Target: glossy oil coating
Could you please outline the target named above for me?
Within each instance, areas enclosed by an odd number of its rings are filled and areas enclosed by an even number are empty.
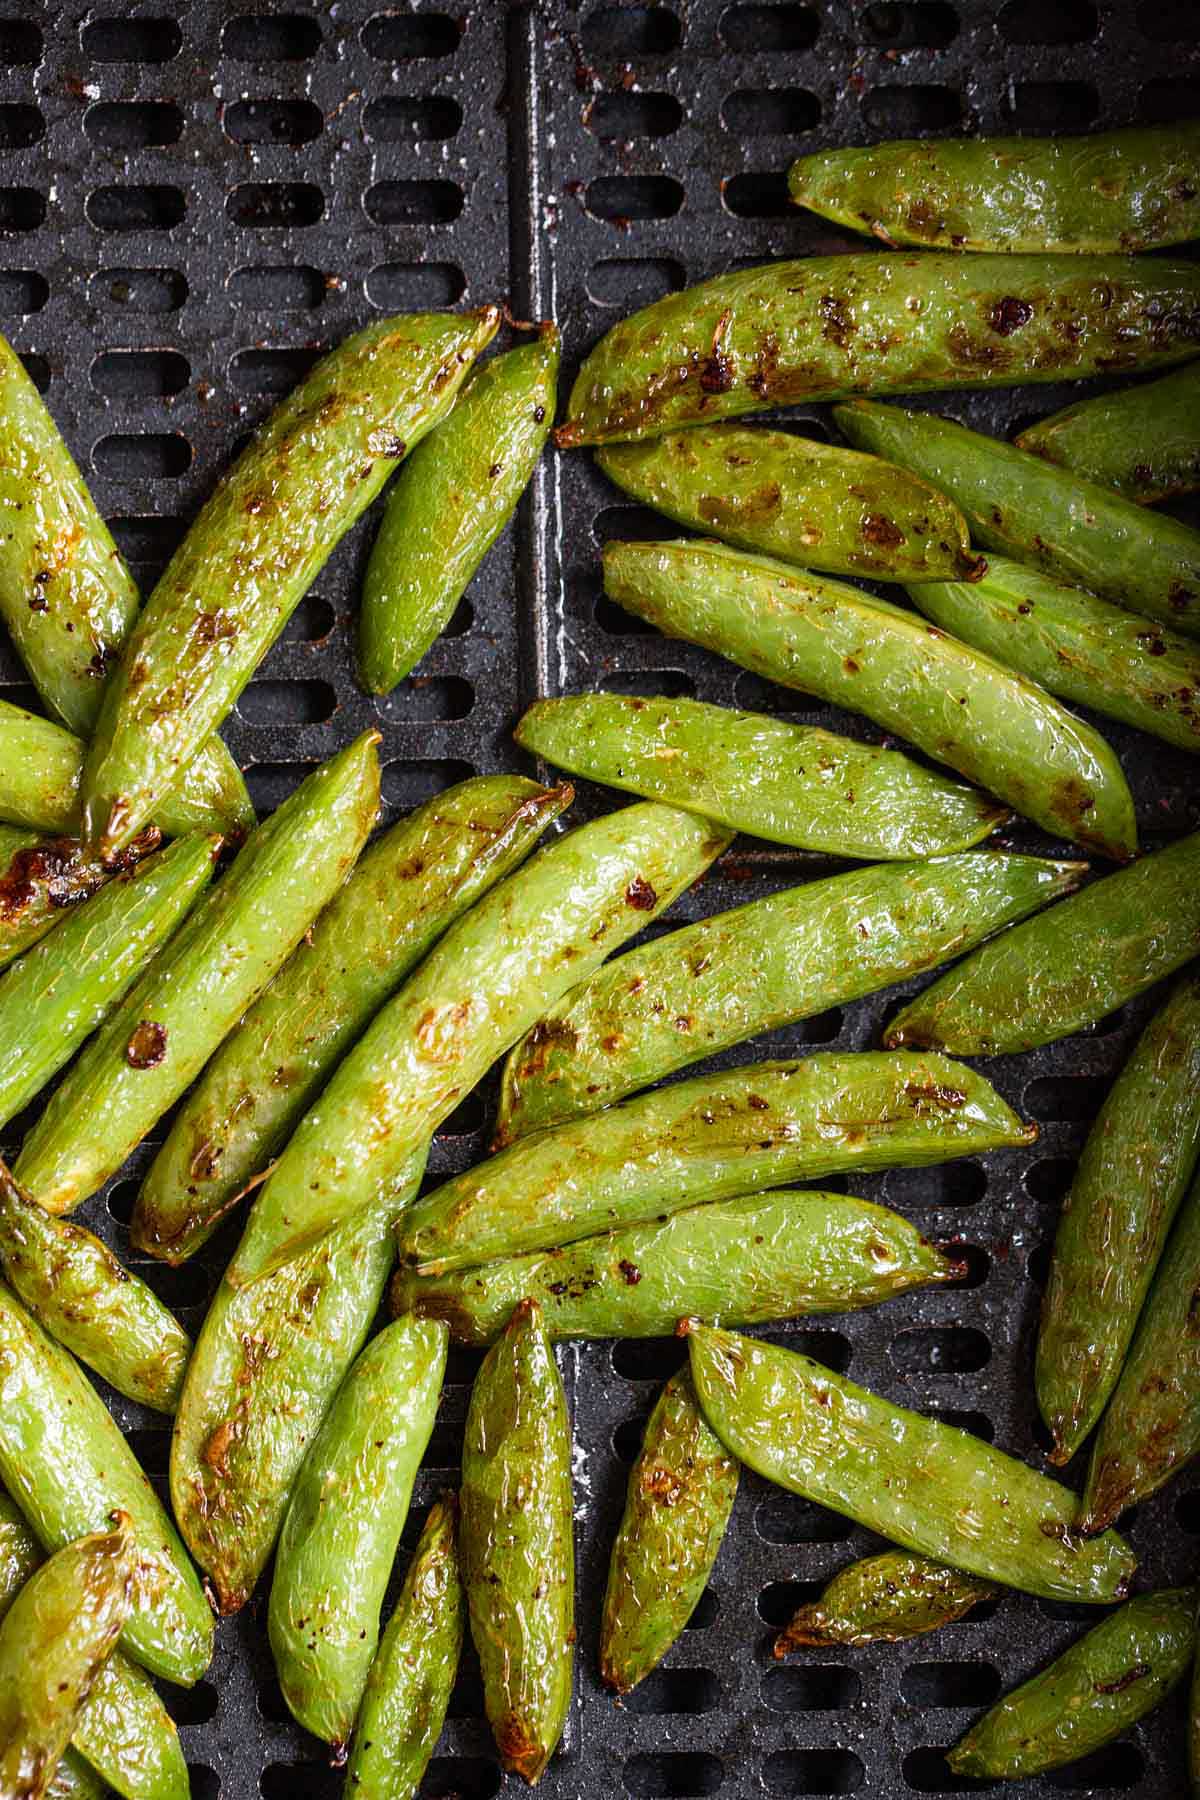
[[[1139,1595],[1088,1632],[1043,1671],[1010,1694],[984,1716],[948,1754],[949,1767],[958,1774],[986,1778],[1027,1778],[1074,1762],[1107,1745],[1158,1704],[1181,1681],[1192,1665],[1195,1642],[1196,1590],[1182,1588]]]
[[[1108,743],[1042,689],[908,611],[846,585],[714,543],[689,540],[660,543],[609,543],[603,552],[605,590],[610,598],[670,636],[700,644],[767,678],[864,715],[996,796],[1051,832],[1123,861],[1137,848],[1132,802],[1118,762]]]
[[[67,916],[70,909],[86,901],[104,885],[109,873],[99,861],[84,853],[77,839],[61,837],[49,838],[10,826],[0,826],[0,970],[33,946]],[[152,831],[144,842],[135,847],[121,863],[126,868],[133,867],[144,852],[158,847],[158,831]]]
[[[1200,1158],[1200,977],[1184,978],[1145,1029],[1094,1123],[1062,1209],[1043,1301],[1035,1376],[1039,1408],[1055,1442],[1051,1461],[1066,1463],[1090,1433],[1114,1388],[1166,1239]]]
[[[906,1005],[884,1032],[885,1045],[940,1049],[953,1055],[993,1055],[1023,1051],[1084,1029],[1184,965],[1200,951],[1200,835],[1186,837],[1095,883],[1040,917],[1023,922],[976,951]]]
[[[658,435],[673,428],[787,404],[867,392],[912,393],[949,388],[1007,385],[1166,365],[1194,355],[1200,339],[1200,271],[1186,261],[1155,258],[1016,256],[1003,260],[910,253],[813,256],[737,270],[659,299],[613,327],[586,357],[570,396],[568,421],[555,432],[560,447]]]
[[[494,306],[467,315],[414,314],[380,321],[355,334],[321,361],[274,412],[210,497],[148,600],[111,680],[85,767],[81,800],[86,838],[105,847],[121,847],[151,817],[211,731],[218,727],[333,549],[381,489],[405,453],[449,411],[470,364],[494,334],[500,317]]]
[[[412,670],[447,624],[482,559],[512,515],[548,437],[554,419],[561,340],[553,322],[539,325],[537,339],[473,368],[449,417],[419,446],[398,477],[390,493],[366,571],[360,611],[359,655],[362,684],[370,692],[387,693]]]
[[[473,1385],[465,1432],[459,1545],[472,1634],[482,1672],[485,1706],[503,1767],[534,1785],[560,1740],[570,1703],[574,1646],[574,1558],[570,1428],[561,1377],[536,1304],[527,1301],[517,1308],[504,1334],[485,1359]]]
[[[607,815],[556,841],[486,895],[449,930],[396,996],[381,1010],[299,1126],[260,1195],[228,1275],[236,1286],[252,1282],[293,1258],[337,1223],[373,1200],[417,1144],[423,1143],[464,1093],[567,989],[588,977],[607,955],[642,928],[700,876],[729,842],[728,834],[676,810],[646,803]]]
[[[773,1655],[779,1660],[799,1649],[830,1646],[861,1646],[877,1642],[903,1642],[963,1619],[976,1605],[995,1596],[999,1590],[990,1582],[909,1552],[892,1550],[847,1565],[833,1577],[818,1600],[801,1606],[773,1645]]]
[[[972,579],[982,570],[982,559],[972,553],[966,523],[955,506],[933,487],[894,465],[843,447],[778,431],[729,424],[695,428],[642,441],[606,446],[597,451],[598,466],[625,492],[676,521],[740,547],[816,569],[883,580]]]
[[[294,1486],[277,1551],[268,1616],[270,1642],[282,1691],[293,1716],[309,1731],[342,1753],[348,1743],[379,1639],[381,1607],[407,1517],[414,1482],[436,1419],[449,1338],[444,1325],[411,1318],[398,1320],[373,1339],[350,1370],[305,1459]]]
[[[1086,1541],[1074,1531],[1074,1494],[967,1432],[897,1406],[799,1354],[691,1321],[689,1335],[692,1377],[706,1418],[730,1451],[766,1478],[852,1519],[903,1547],[954,1567],[1046,1598],[1100,1604],[1124,1597],[1135,1560],[1117,1533]]]
[[[681,1370],[666,1383],[647,1422],[639,1454],[630,1474],[623,1517],[613,1546],[603,1606],[599,1660],[602,1680],[618,1694],[627,1693],[655,1668],[683,1631],[703,1592],[719,1551],[738,1489],[739,1465],[725,1450],[701,1415],[687,1370]]]
[[[184,1540],[210,1581],[222,1614],[238,1611],[249,1598],[274,1545],[302,1461],[376,1315],[393,1261],[395,1220],[415,1194],[424,1168],[426,1145],[412,1156],[389,1192],[290,1265],[250,1289],[238,1291],[223,1281],[206,1316],[185,1379],[172,1440],[170,1471],[172,1505]]]
[[[1043,572],[1194,637],[1200,635],[1200,532],[1019,448],[933,415],[862,401],[835,408],[836,424],[858,447],[891,457],[935,483],[956,501],[968,519],[975,543],[1038,568]]]
[[[1014,439],[1019,448],[1067,468],[1142,505],[1194,491],[1200,486],[1200,362],[1192,362],[1170,375],[1112,393],[1085,398],[1027,428]]]
[[[1083,136],[974,138],[943,142],[901,140],[860,148],[825,151],[797,159],[787,172],[790,197],[798,204],[891,246],[910,245],[988,252],[1133,252],[1181,243],[1200,235],[1200,122],[1125,129]]]
[[[371,831],[379,802],[378,735],[369,732],[313,773],[249,839],[226,875],[214,886],[77,1060],[27,1137],[15,1173],[41,1205],[56,1213],[70,1211],[99,1188],[192,1080],[291,953],[326,900],[339,888]]]
[[[281,1149],[337,1063],[381,1006],[447,927],[526,857],[543,831],[571,802],[570,787],[547,790],[519,776],[490,776],[466,781],[431,800],[378,839],[366,852],[274,980],[222,1045],[184,1103],[138,1195],[130,1230],[134,1247],[176,1264],[194,1253]]]

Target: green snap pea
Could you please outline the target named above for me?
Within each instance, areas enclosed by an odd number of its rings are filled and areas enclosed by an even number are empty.
[[[955,500],[968,519],[975,542],[988,550],[1028,563],[1049,575],[1194,637],[1200,635],[1200,532],[1026,451],[931,414],[859,401],[835,408],[835,421],[855,446],[895,459],[934,482]]]
[[[675,809],[645,804],[605,816],[559,839],[496,887],[450,928],[397,995],[380,1011],[297,1129],[259,1196],[227,1278],[243,1286],[280,1267],[390,1184],[394,1172],[417,1143],[423,1142],[492,1063],[568,988],[586,979],[608,955],[671,903],[728,846],[728,835]]]
[[[1043,1671],[1005,1697],[976,1723],[946,1757],[954,1773],[987,1779],[1021,1779],[1067,1765],[1107,1745],[1157,1705],[1178,1685],[1192,1665],[1195,1643],[1196,1590],[1174,1589],[1139,1595],[1090,1630]]]
[[[907,864],[876,865],[806,884],[695,923],[615,959],[536,1022],[505,1065],[496,1136],[500,1143],[609,1105],[669,1073],[760,1034],[848,1002],[935,967],[1076,887],[1085,866],[983,851]]]
[[[69,1748],[62,1757],[46,1792],[46,1800],[109,1800],[110,1789],[90,1767]]]
[[[458,1502],[455,1494],[445,1494],[431,1507],[401,1592],[368,1677],[351,1748],[344,1794],[346,1800],[413,1800],[441,1731],[457,1671],[465,1630],[465,1603],[457,1551]]]
[[[978,1604],[993,1597],[998,1591],[992,1582],[906,1552],[893,1550],[849,1564],[835,1575],[817,1600],[801,1606],[772,1646],[778,1660],[801,1648],[902,1642],[961,1620]]]
[[[22,955],[67,917],[69,910],[89,899],[104,885],[110,873],[134,867],[142,854],[158,847],[158,832],[153,830],[111,870],[84,852],[76,839],[43,837],[38,834],[0,825],[0,970]]]
[[[1147,1027],[1108,1096],[1091,1131],[1062,1209],[1043,1303],[1036,1359],[1038,1405],[1054,1441],[1051,1461],[1067,1463],[1093,1428],[1116,1384],[1163,1247],[1200,1158],[1200,977],[1183,980]]]
[[[1169,376],[1077,402],[1027,428],[1014,439],[1018,447],[1072,471],[1143,505],[1196,491],[1200,484],[1200,362],[1192,362]]]
[[[460,1554],[472,1633],[481,1666],[486,1711],[504,1768],[535,1784],[560,1740],[570,1704],[574,1639],[574,1561],[570,1426],[561,1378],[535,1302],[520,1304],[501,1339],[489,1352],[473,1384],[466,1425],[461,1498]]]
[[[82,788],[84,835],[107,851],[125,844],[155,812],[209,734],[221,723],[333,549],[373,500],[406,452],[449,411],[471,363],[497,330],[500,313],[493,305],[468,315],[416,314],[379,321],[349,338],[322,360],[279,406],[210,496],[143,609],[109,683],[85,767]]]
[[[373,826],[379,799],[378,734],[369,732],[316,771],[247,841],[229,872],[209,892],[92,1040],[62,1082],[25,1141],[15,1173],[38,1202],[54,1213],[68,1212],[97,1190],[184,1090],[291,953],[326,900],[340,887]]]
[[[992,258],[870,253],[787,260],[727,273],[656,301],[613,327],[586,357],[570,396],[568,420],[555,433],[560,448],[657,435],[674,428],[783,405],[853,394],[1002,386],[1167,365],[1197,354],[1200,271],[1187,261],[1109,256],[1065,259],[1042,255]]]
[[[611,1555],[601,1623],[600,1670],[603,1681],[618,1694],[626,1694],[655,1668],[682,1632],[702,1595],[719,1551],[738,1490],[739,1468],[702,1418],[687,1371],[680,1371],[667,1382],[647,1422],[640,1451],[629,1478],[624,1512]]]
[[[1094,1023],[1194,958],[1200,939],[1200,835],[1189,835],[1088,887],[1040,917],[1026,920],[971,954],[906,1005],[883,1033],[886,1046],[939,1049],[953,1055],[991,1055],[1020,1052],[1059,1039]]]
[[[539,327],[537,339],[473,368],[448,418],[424,440],[400,473],[391,491],[367,568],[362,595],[359,655],[363,685],[371,692],[386,693],[409,674],[446,625],[484,556],[512,515],[542,451],[553,422],[561,344],[557,328],[548,321]]]
[[[347,1049],[447,927],[525,858],[545,828],[571,801],[570,787],[547,790],[517,776],[468,779],[420,808],[371,845],[274,980],[219,1049],[185,1102],[137,1197],[131,1239],[138,1249],[177,1264],[196,1252],[253,1181],[273,1161]]]
[[[268,1614],[269,1636],[282,1691],[293,1716],[310,1732],[342,1752],[348,1743],[378,1643],[382,1603],[408,1513],[413,1485],[435,1421],[446,1360],[447,1330],[435,1322],[407,1318],[395,1322],[370,1342],[349,1372],[306,1457],[293,1490],[278,1546]]]
[[[731,1453],[762,1476],[859,1523],[909,1550],[976,1575],[1050,1599],[1102,1604],[1124,1597],[1135,1566],[1132,1553],[1114,1531],[1089,1541],[1075,1530],[1073,1493],[965,1431],[896,1406],[799,1354],[687,1320],[693,1381],[706,1418]]]
[[[864,715],[995,795],[1048,831],[1123,861],[1137,849],[1132,800],[1116,757],[1104,739],[1034,684],[909,612],[849,586],[711,542],[688,540],[662,543],[611,543],[604,548],[604,590],[616,602],[670,636],[699,644],[769,679]]]

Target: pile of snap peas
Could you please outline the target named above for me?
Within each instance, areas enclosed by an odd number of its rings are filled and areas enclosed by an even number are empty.
[[[1139,1592],[1118,1520],[1200,1451],[1200,832],[1144,855],[1120,759],[1075,706],[1200,751],[1200,535],[1153,506],[1200,487],[1200,264],[1144,254],[1200,237],[1200,126],[1071,139],[885,145],[800,159],[792,198],[886,247],[724,274],[635,313],[588,353],[554,437],[691,535],[605,548],[607,594],[661,630],[858,714],[923,755],[698,702],[588,693],[535,702],[514,733],[531,758],[634,796],[628,805],[554,835],[574,790],[512,774],[467,779],[379,834],[378,734],[364,733],[259,824],[218,728],[327,557],[390,481],[362,586],[360,678],[384,694],[416,667],[514,510],[555,425],[560,342],[549,322],[485,361],[502,309],[388,318],[351,337],[316,366],[225,474],[144,605],[41,398],[0,340],[0,610],[46,712],[0,704],[0,1123],[27,1121],[14,1168],[0,1170],[0,1800],[187,1800],[188,1768],[152,1677],[189,1686],[210,1665],[215,1618],[246,1605],[274,1554],[266,1622],[291,1714],[346,1764],[347,1797],[409,1800],[434,1750],[469,1634],[502,1766],[534,1784],[559,1745],[571,1706],[575,1644],[571,1425],[554,1342],[681,1333],[690,1356],[650,1413],[611,1557],[598,1656],[603,1682],[625,1695],[671,1650],[712,1573],[745,1468],[867,1527],[895,1547],[847,1568],[779,1634],[775,1655],[935,1632],[1008,1589],[1116,1610],[978,1721],[948,1756],[955,1775],[1020,1779],[1088,1755],[1156,1705],[1195,1665],[1198,1590]],[[1037,1134],[963,1058],[1020,1052],[1082,1030],[1175,975],[1093,1126],[1058,1223],[1033,1383],[1056,1466],[1090,1446],[1084,1493],[739,1327],[870,1306],[963,1277],[962,1264],[895,1212],[818,1186],[822,1178],[1023,1146]],[[241,1233],[195,1343],[147,1284],[73,1218],[173,1107],[171,1128],[139,1188],[129,1234],[139,1252],[177,1265],[241,1213]],[[877,396],[1142,371],[1156,380],[1087,397],[1006,444]],[[741,833],[854,866],[633,944]],[[432,1506],[387,1623],[383,1610],[453,1342],[484,1349],[466,1420],[461,1486]],[[712,1054],[938,969],[890,1021],[880,1048],[696,1070]],[[503,1067],[492,1156],[440,1185],[423,1180],[433,1133],[494,1065]],[[169,1508],[162,1504],[84,1370],[173,1419]],[[817,444],[740,415],[825,398],[847,444]],[[1071,855],[1017,855],[986,844],[1016,813]],[[1200,1680],[1189,1747],[1200,1794]]]

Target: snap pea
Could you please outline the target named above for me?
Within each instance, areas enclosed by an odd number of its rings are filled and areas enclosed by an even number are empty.
[[[1138,503],[1146,504],[1195,491],[1200,485],[1200,362],[1192,362],[1170,375],[1154,381],[1081,400],[1027,428],[1014,439],[1018,447],[1071,470]]]
[[[1200,271],[1184,260],[1105,256],[1071,259],[1041,255],[992,258],[871,253],[786,260],[726,273],[656,301],[613,327],[586,357],[570,396],[568,420],[554,434],[560,447],[656,435],[674,428],[780,405],[866,392],[912,393],[948,388],[1001,386],[1168,365],[1194,355],[1199,338]]]
[[[851,859],[893,860],[935,855],[972,847],[1008,818],[1007,810],[990,798],[896,752],[776,718],[687,699],[645,698],[608,693],[575,695],[534,702],[513,732],[521,747],[570,772],[674,806],[766,840]]]
[[[992,1055],[1023,1051],[1084,1029],[1193,959],[1200,941],[1200,833],[1189,835],[1086,888],[1041,917],[1024,921],[976,951],[909,1002],[884,1031],[885,1046],[939,1049],[954,1055]]]
[[[780,1660],[800,1648],[903,1642],[962,1619],[978,1604],[993,1597],[998,1591],[992,1582],[896,1549],[846,1565],[832,1578],[818,1600],[801,1606],[773,1645],[773,1655]]]
[[[797,1353],[686,1320],[693,1380],[706,1419],[731,1452],[761,1475],[876,1532],[900,1546],[972,1574],[1051,1599],[1101,1604],[1125,1597],[1135,1559],[1116,1532],[1086,1541],[1075,1531],[1073,1493],[965,1431],[901,1408]]]
[[[773,680],[866,716],[987,790],[1051,832],[1123,861],[1137,848],[1132,802],[1117,759],[1105,740],[1038,687],[908,611],[848,586],[711,542],[691,540],[665,543],[609,543],[604,550],[604,582],[607,595],[669,636],[692,641]]]
[[[1062,1209],[1042,1309],[1035,1377],[1040,1411],[1054,1439],[1051,1461],[1066,1463],[1091,1431],[1114,1389],[1167,1236],[1200,1157],[1200,976],[1183,980],[1150,1022],[1110,1092],[1092,1128]]]
[[[0,825],[0,970],[39,941],[67,916],[69,909],[89,899],[104,885],[110,871],[94,858],[85,854],[77,840],[66,838],[43,838],[40,834]],[[158,832],[152,830],[119,864],[117,869],[134,867],[142,854],[158,847]]]
[[[624,1512],[611,1555],[601,1622],[600,1671],[602,1680],[619,1695],[627,1693],[655,1668],[683,1631],[702,1595],[719,1551],[738,1490],[739,1468],[702,1418],[686,1369],[669,1378],[646,1424],[640,1451],[629,1478]]]
[[[465,1605],[456,1539],[459,1507],[455,1494],[443,1494],[430,1509],[400,1595],[368,1677],[351,1748],[344,1797],[352,1800],[413,1800],[440,1734],[457,1671],[465,1630]]]
[[[570,1703],[574,1639],[574,1563],[570,1428],[561,1378],[535,1302],[518,1305],[502,1337],[487,1355],[473,1385],[465,1431],[459,1546],[471,1628],[482,1671],[485,1706],[503,1766],[534,1785],[560,1741]]]
[[[975,585],[927,583],[908,588],[914,604],[936,625],[1033,680],[1069,702],[1094,709],[1187,750],[1200,751],[1200,644],[1024,564],[993,556],[984,579]]]
[[[101,1186],[192,1080],[290,954],[315,916],[344,880],[373,825],[379,801],[378,734],[369,731],[311,775],[247,841],[229,872],[204,898],[76,1061],[25,1140],[15,1173],[38,1202],[54,1213],[68,1212]]]
[[[728,835],[673,809],[646,804],[605,816],[558,840],[497,886],[451,927],[397,995],[379,1013],[300,1124],[260,1194],[227,1278],[244,1286],[286,1263],[389,1185],[395,1171],[418,1142],[422,1143],[489,1066],[523,1034],[541,1010],[594,971],[605,957],[671,903],[728,846]]]
[[[390,493],[366,571],[360,612],[359,657],[362,683],[370,692],[387,693],[410,672],[446,625],[484,556],[512,515],[542,451],[553,422],[561,344],[557,328],[548,321],[539,326],[537,339],[473,368],[449,417],[419,446],[398,477]]]
[[[1174,1589],[1139,1595],[1090,1630],[1043,1671],[1005,1697],[968,1731],[946,1757],[955,1774],[986,1778],[1020,1779],[1070,1764],[1108,1744],[1157,1705],[1177,1686],[1192,1665],[1195,1643],[1196,1590]]]
[[[394,1259],[394,1222],[418,1189],[427,1150],[422,1145],[384,1195],[297,1260],[249,1290],[239,1291],[223,1281],[204,1321],[184,1382],[172,1438],[170,1476],[172,1504],[184,1540],[210,1581],[222,1614],[237,1612],[249,1598],[275,1544],[302,1461],[376,1315]]]
[[[505,1066],[496,1133],[498,1143],[606,1106],[667,1074],[765,1032],[879,990],[942,963],[1077,886],[1084,866],[984,851],[907,864],[876,865],[806,884],[697,922],[614,959],[540,1018],[514,1049]]]
[[[1200,532],[1026,451],[931,414],[859,401],[835,408],[836,423],[855,446],[891,457],[933,481],[955,500],[968,519],[974,541],[984,548],[1040,568],[1045,573],[1194,637],[1200,635]]]
[[[1182,243],[1200,234],[1200,125],[1191,121],[1077,136],[976,138],[941,142],[905,140],[806,155],[793,162],[788,173],[789,196],[797,204],[859,232],[873,234],[890,246],[913,245],[988,252],[1131,252]]]
[[[46,1792],[46,1800],[107,1800],[111,1790],[87,1764],[69,1748],[62,1757]]]
[[[412,1487],[435,1422],[446,1359],[447,1329],[437,1323],[409,1318],[397,1321],[372,1340],[349,1371],[307,1455],[295,1483],[278,1545],[268,1615],[269,1637],[284,1698],[297,1722],[344,1754],[379,1640],[380,1612],[410,1504]]]
[[[885,580],[976,579],[986,565],[971,550],[966,523],[954,505],[930,485],[882,459],[781,431],[728,424],[693,428],[642,441],[604,445],[596,459],[605,474],[632,497],[679,522],[738,546],[818,570]]]
[[[176,1264],[194,1253],[278,1152],[338,1062],[380,1007],[450,924],[525,858],[544,829],[571,801],[570,787],[546,790],[518,776],[469,779],[422,806],[371,845],[274,980],[218,1050],[179,1112],[139,1192],[130,1229],[136,1248]]]
[[[416,314],[379,321],[349,338],[322,360],[275,411],[210,496],[144,607],[109,683],[84,770],[81,800],[85,837],[106,850],[121,847],[151,817],[207,736],[220,724],[337,543],[373,500],[406,452],[449,411],[470,365],[498,328],[500,313],[493,305],[468,315]]]

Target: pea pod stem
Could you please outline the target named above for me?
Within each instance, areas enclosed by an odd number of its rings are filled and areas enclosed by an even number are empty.
[[[801,1606],[773,1645],[773,1655],[779,1660],[801,1648],[903,1642],[956,1622],[999,1591],[991,1582],[919,1556],[894,1549],[847,1565],[834,1576],[817,1600]]]
[[[1081,400],[1023,430],[1015,440],[1018,447],[1114,491],[1141,505],[1193,492],[1200,486],[1200,362],[1191,362],[1170,376]]]

